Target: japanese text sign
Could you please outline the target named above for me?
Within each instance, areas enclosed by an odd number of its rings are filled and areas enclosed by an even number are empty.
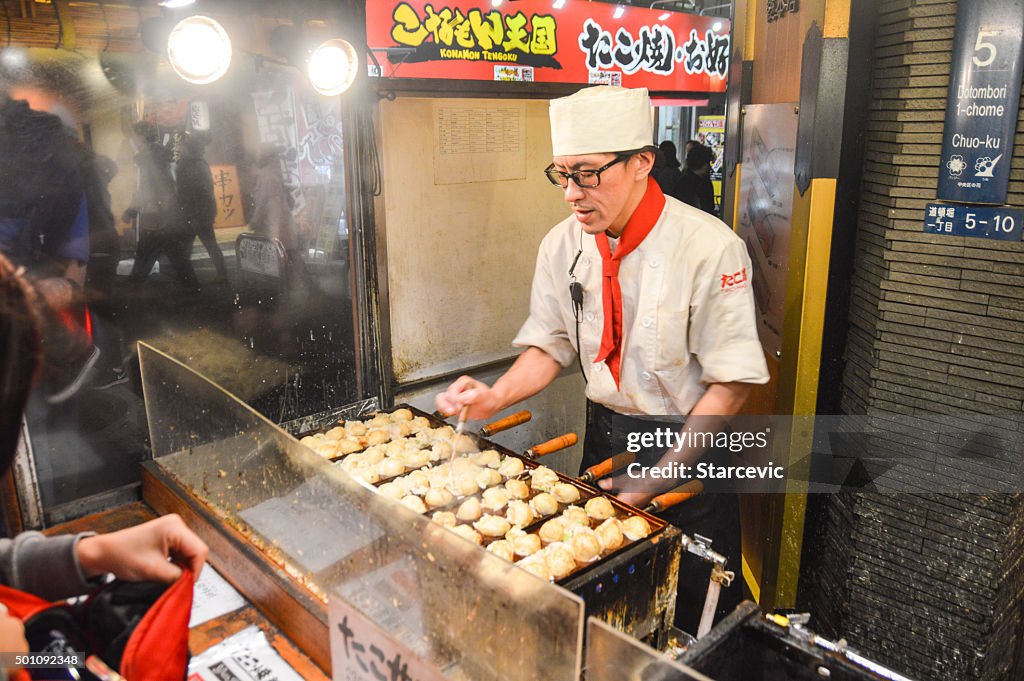
[[[1018,113],[1022,71],[1022,26],[1024,22],[1024,0],[959,0],[953,51],[953,66],[948,95],[937,196],[941,200],[969,203],[1005,204]]]
[[[328,600],[332,673],[333,681],[444,681],[444,675],[422,660],[404,645],[388,636],[384,631],[363,614],[340,598],[333,597]]]
[[[214,184],[214,190],[217,207],[217,213],[214,225],[215,228],[235,227],[246,224],[237,169],[235,165],[224,164],[210,166]]]
[[[371,74],[389,77],[607,84],[647,88],[653,91],[701,92],[725,92],[730,52],[729,20],[633,6],[627,7],[576,0],[527,0],[494,8],[488,0],[383,0],[367,4],[367,42],[381,69],[371,68]]]
[[[967,236],[1008,241],[1021,241],[1024,222],[1024,210],[1004,207],[976,206],[928,203],[925,210],[924,229],[926,233],[956,236]]]

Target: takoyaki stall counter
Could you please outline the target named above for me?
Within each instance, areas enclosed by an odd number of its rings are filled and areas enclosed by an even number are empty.
[[[407,659],[418,660],[439,679],[578,679],[582,669],[585,618],[591,613],[635,638],[663,643],[673,616],[681,536],[678,529],[486,440],[464,448],[442,421],[407,408],[376,411],[371,403],[301,421],[302,428],[328,421],[343,431],[390,433],[392,437],[331,460],[204,378],[156,350],[143,346],[140,353],[154,460],[144,466],[143,499],[159,513],[178,512],[211,547],[211,563],[325,671],[331,670],[331,629],[355,621],[403,647]],[[297,433],[314,446],[329,436]]]

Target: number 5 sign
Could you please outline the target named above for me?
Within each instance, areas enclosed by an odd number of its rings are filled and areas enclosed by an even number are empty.
[[[1022,27],[1024,23],[1024,0],[959,0],[953,51],[953,68],[949,89],[937,197],[941,200],[969,203],[1004,204],[1006,197],[1019,104],[1022,72]]]

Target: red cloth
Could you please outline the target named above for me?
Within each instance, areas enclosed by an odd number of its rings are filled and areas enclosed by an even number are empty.
[[[120,672],[128,681],[180,681],[185,677],[189,659],[188,645],[190,617],[193,597],[194,576],[189,569],[183,569],[182,574],[176,582],[168,588],[148,610],[129,638],[122,660]]]
[[[624,228],[614,254],[611,251],[607,235],[603,232],[595,236],[596,244],[602,257],[604,325],[601,344],[595,363],[604,361],[611,372],[618,389],[620,385],[620,369],[622,341],[622,298],[618,275],[621,261],[643,241],[653,228],[663,211],[666,201],[665,197],[655,180],[648,176],[648,185],[643,197]]]
[[[185,568],[180,578],[164,592],[148,610],[130,635],[121,662],[120,674],[129,681],[180,681],[185,678],[189,659],[188,649],[189,623],[193,597],[194,575]],[[50,603],[33,595],[0,585],[0,603],[6,605],[10,614],[26,622],[36,614],[52,607],[62,607],[63,603]],[[15,677],[17,681],[26,681],[29,677],[25,670],[20,670]]]

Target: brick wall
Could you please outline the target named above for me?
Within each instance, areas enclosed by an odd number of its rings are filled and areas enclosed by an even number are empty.
[[[869,119],[867,129],[841,402],[844,413],[873,415],[1012,414],[1019,424],[1024,398],[1024,244],[923,234],[924,204],[935,199],[957,3],[932,0],[896,0],[879,3]],[[842,635],[870,657],[918,679],[1024,679],[1022,638],[1024,511],[1021,495],[955,496],[847,494],[830,498],[813,540],[820,548],[813,575],[806,583],[818,628],[831,635]],[[1009,204],[1024,206],[1024,125],[1019,124],[1013,152]],[[924,455],[937,444],[924,435],[917,445]]]

